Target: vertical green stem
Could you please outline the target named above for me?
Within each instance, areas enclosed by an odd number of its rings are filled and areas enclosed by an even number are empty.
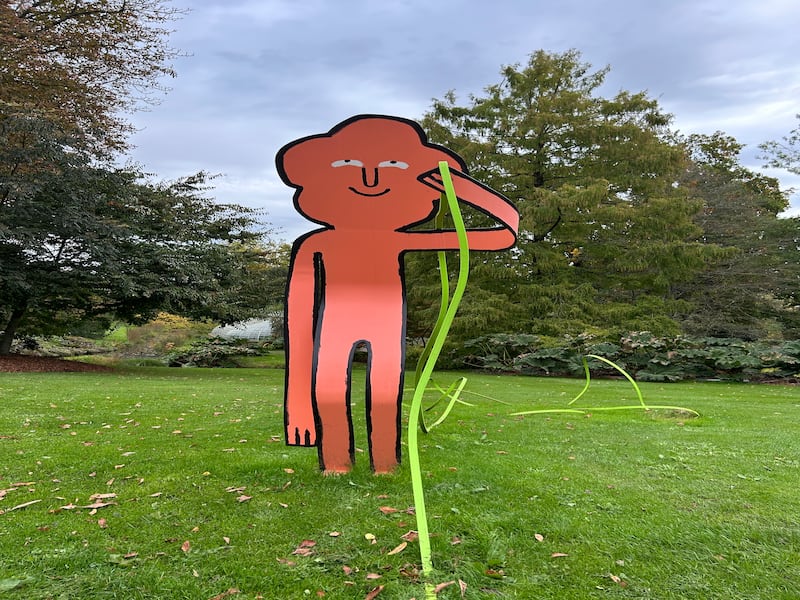
[[[466,286],[469,268],[469,249],[466,230],[460,210],[447,163],[443,161],[438,164],[445,190],[445,195],[458,237],[459,245],[459,270],[457,282],[453,294],[433,339],[427,359],[418,375],[410,410],[408,433],[409,460],[416,517],[423,578],[430,577],[433,569],[428,525],[420,463],[418,441],[419,421],[423,395],[431,377],[437,359],[439,355]],[[430,597],[431,589],[425,593]]]

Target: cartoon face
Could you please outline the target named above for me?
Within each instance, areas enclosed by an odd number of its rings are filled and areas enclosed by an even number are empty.
[[[311,220],[343,229],[348,227],[392,230],[427,220],[433,213],[439,193],[419,180],[421,175],[438,167],[438,162],[444,160],[457,169],[465,169],[459,158],[444,148],[428,143],[424,134],[415,123],[392,117],[363,116],[350,119],[336,126],[327,134],[302,139],[286,146],[278,154],[278,167],[284,181],[298,190],[295,195],[295,204],[298,210]]]
[[[407,162],[396,160],[386,160],[378,162],[377,167],[370,167],[362,161],[357,159],[340,159],[332,162],[330,167],[337,168],[355,168],[360,169],[361,175],[362,185],[354,184],[356,185],[347,186],[350,191],[361,196],[375,198],[392,192],[392,189],[397,189],[397,180],[390,181],[394,187],[386,187],[387,173],[381,173],[381,169],[399,169],[406,170],[410,167]]]

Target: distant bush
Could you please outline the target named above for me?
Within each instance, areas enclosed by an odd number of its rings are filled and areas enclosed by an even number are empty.
[[[207,337],[214,324],[193,321],[179,316],[166,313],[159,313],[158,317],[144,325],[127,328],[127,340],[123,345],[125,354],[129,356],[161,356],[199,340]]]
[[[583,373],[583,357],[591,353],[609,359],[642,381],[677,381],[691,379],[711,379],[745,381],[782,380],[800,378],[800,341],[770,342],[751,342],[730,338],[693,338],[682,336],[660,337],[647,332],[632,332],[621,337],[617,343],[598,341],[590,336],[565,337],[560,340],[545,339],[525,334],[498,334],[483,336],[467,341],[459,352],[462,367],[540,375],[576,376]],[[615,371],[601,361],[590,360],[589,365],[593,373],[600,375],[616,375]]]
[[[166,358],[167,364],[172,367],[184,367],[233,368],[241,366],[239,359],[243,357],[261,356],[275,348],[271,342],[260,342],[256,343],[245,340],[227,340],[220,338],[212,338],[193,343],[188,348],[168,354]]]
[[[37,356],[54,357],[59,358],[100,354],[109,352],[110,348],[98,343],[94,340],[76,336],[21,336],[15,340],[12,346],[12,353]]]

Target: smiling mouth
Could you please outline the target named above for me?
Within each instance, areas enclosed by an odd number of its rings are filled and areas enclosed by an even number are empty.
[[[391,188],[387,188],[381,192],[373,193],[369,193],[360,191],[353,187],[349,187],[350,190],[359,195],[370,197],[376,197],[381,196],[389,192]]]

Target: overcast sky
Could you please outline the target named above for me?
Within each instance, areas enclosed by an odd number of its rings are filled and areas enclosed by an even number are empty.
[[[453,89],[462,101],[499,81],[502,65],[524,63],[533,51],[563,52],[574,47],[595,69],[611,66],[602,95],[610,96],[620,90],[645,91],[674,117],[674,128],[688,134],[724,131],[746,145],[743,163],[758,169],[757,144],[787,135],[798,123],[794,115],[800,112],[800,0],[175,0],[173,6],[191,9],[175,26],[171,44],[188,55],[175,61],[178,77],[165,83],[172,88],[160,104],[131,118],[139,131],[134,137],[133,159],[163,180],[203,170],[224,175],[216,185],[216,199],[266,209],[268,221],[281,230],[279,237],[288,241],[314,226],[293,211],[290,189],[279,181],[273,164],[276,151],[285,143],[302,136],[325,131],[338,122],[358,113],[381,113],[419,119],[434,99]],[[772,170],[785,187],[800,187],[800,177]],[[792,195],[792,214],[800,214],[800,194]]]

